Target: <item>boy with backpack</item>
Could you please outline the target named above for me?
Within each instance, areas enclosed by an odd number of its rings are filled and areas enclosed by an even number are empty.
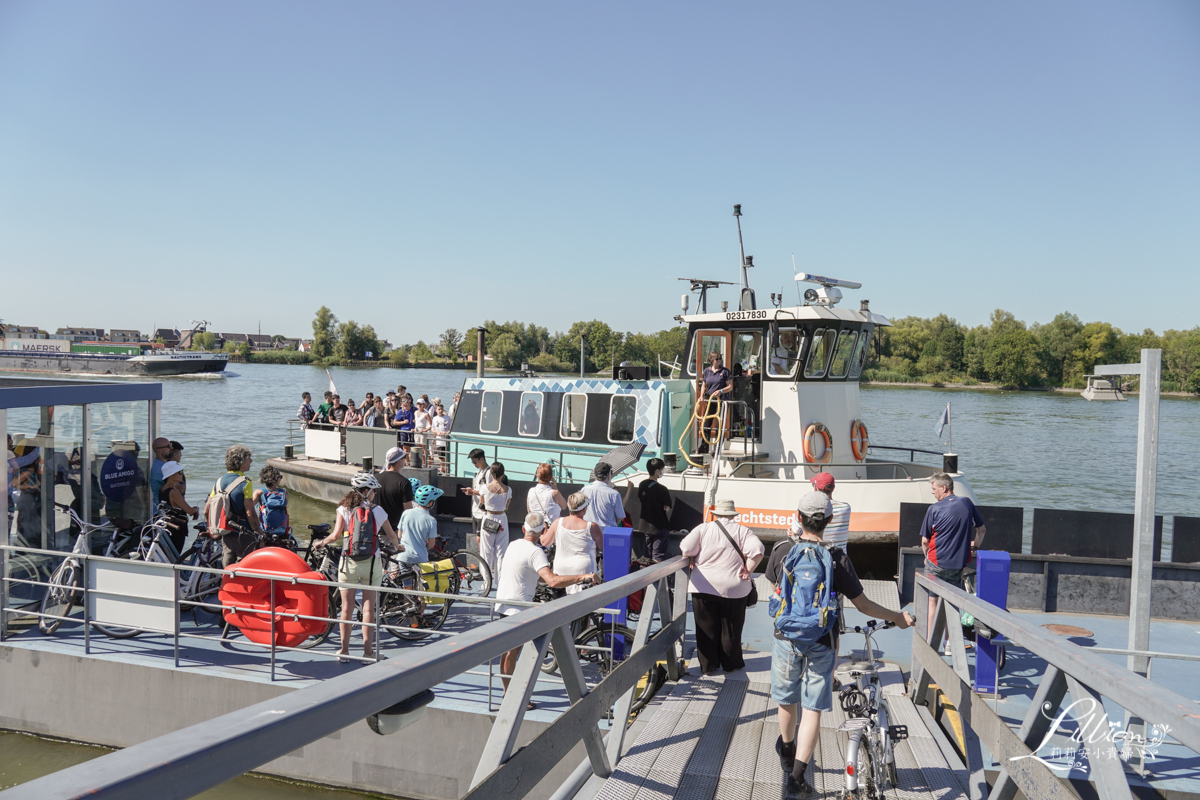
[[[789,541],[775,545],[764,574],[774,587],[768,606],[775,627],[772,657],[771,696],[778,704],[779,737],[775,746],[786,775],[785,795],[789,798],[803,797],[814,791],[804,777],[819,734],[821,712],[832,710],[833,678],[837,649],[838,596],[844,596],[864,615],[893,622],[900,628],[910,628],[914,618],[906,612],[891,612],[867,598],[846,551],[839,547],[827,549],[821,537],[834,512],[829,496],[814,490],[802,496],[796,513],[801,526],[799,535],[789,532]],[[798,718],[797,703],[804,711]]]
[[[287,538],[291,535],[290,519],[287,507],[288,500],[286,490],[279,485],[282,480],[282,474],[276,467],[266,466],[259,471],[259,478],[264,488],[254,491],[254,500],[262,530],[267,534],[279,538]]]

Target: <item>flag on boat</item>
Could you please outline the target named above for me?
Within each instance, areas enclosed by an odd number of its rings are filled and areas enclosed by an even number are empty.
[[[950,403],[947,404],[943,412],[935,426],[935,432],[939,439],[942,437],[944,427],[950,423]]]
[[[338,394],[337,390],[332,377],[327,368],[326,370],[327,376],[329,380],[329,391],[334,394]]]

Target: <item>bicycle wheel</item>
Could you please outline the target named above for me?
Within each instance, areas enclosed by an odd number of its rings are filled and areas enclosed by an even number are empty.
[[[875,768],[876,770],[874,748],[875,744],[868,735],[864,732],[863,738],[860,744],[858,754],[857,776],[858,786],[854,796],[858,800],[876,800],[879,796]]]
[[[490,594],[493,583],[493,577],[490,569],[478,551],[467,549],[458,550],[452,557],[458,570],[460,585],[457,594],[475,597],[486,597]]]
[[[623,625],[603,623],[601,625],[590,627],[577,637],[575,642],[579,657],[585,668],[589,667],[599,672],[601,676],[606,675],[632,654],[635,631]]]
[[[387,598],[381,612],[381,622],[393,636],[406,640],[414,640],[426,637],[433,631],[440,629],[448,616],[452,601],[440,601],[392,594]],[[451,586],[446,594],[459,594],[458,589],[461,585],[461,574],[456,570],[450,577]]]
[[[334,622],[327,622],[319,632],[313,635],[297,646],[302,649],[311,649],[326,641],[338,623]],[[341,606],[341,591],[336,587],[330,587],[329,612],[326,616],[335,619],[340,616]]]
[[[42,559],[35,559],[25,555],[10,555],[7,561],[8,597],[10,607],[23,608],[40,603],[46,587],[34,583],[48,580],[50,571],[42,569],[38,564]]]
[[[38,628],[46,635],[53,634],[60,626],[63,620],[49,617],[65,617],[69,615],[72,608],[79,600],[78,588],[82,577],[82,564],[76,559],[68,558],[57,568],[49,581],[50,585],[41,601]]]
[[[665,667],[657,663],[648,673],[645,679],[645,687],[635,687],[637,692],[631,707],[631,713],[635,714],[647,706],[649,702],[664,685],[667,675]]]

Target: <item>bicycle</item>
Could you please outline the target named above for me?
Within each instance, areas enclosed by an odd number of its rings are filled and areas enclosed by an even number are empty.
[[[379,626],[396,637],[405,640],[420,639],[441,628],[447,619],[453,601],[441,598],[426,598],[389,592],[381,593],[379,613]],[[425,577],[445,578],[449,585],[443,588],[443,594],[458,594],[461,586],[461,573],[456,564],[447,570],[439,571],[437,567],[438,561],[430,559],[435,568],[429,574],[422,571],[419,566],[399,561],[396,553],[386,552],[381,556],[384,564],[384,572],[381,587],[416,591],[426,587]],[[361,607],[357,613],[361,619]]]
[[[208,535],[207,525],[200,523],[196,526],[197,536],[192,546],[182,553],[178,553],[169,535],[168,518],[160,516],[143,525],[139,547],[127,556],[130,560],[220,570],[222,563],[221,544]],[[192,610],[194,622],[197,607],[210,605],[213,597],[221,587],[222,575],[218,572],[203,571],[196,569],[184,569],[177,572],[179,611]],[[140,634],[142,629],[121,627],[99,623],[91,623],[98,632],[115,639],[131,638]]]
[[[446,560],[452,560],[458,575],[458,588],[455,594],[476,597],[486,597],[490,594],[493,584],[493,576],[491,570],[478,551],[464,548],[456,551],[446,550],[447,541],[443,538],[438,536],[429,550],[428,555],[431,562]]]
[[[38,626],[42,633],[48,635],[55,633],[75,605],[81,604],[84,563],[82,559],[67,557],[55,570],[48,581],[49,585],[40,602]],[[63,504],[55,503],[57,509],[69,515],[73,529],[78,531],[72,555],[88,555],[91,535],[98,532],[110,532],[103,556],[119,558],[127,555],[136,539],[133,528],[117,528],[111,520],[99,524],[86,522],[80,518],[75,510]]]
[[[878,675],[879,662],[875,660],[871,635],[878,631],[893,627],[895,623],[872,620],[863,626],[854,626],[853,631],[864,635],[867,661],[850,664],[843,672],[853,678],[853,683],[843,685],[839,692],[839,702],[847,718],[837,729],[848,734],[849,741],[846,749],[844,798],[854,797],[859,800],[884,800],[885,782],[895,789],[898,785],[893,744],[908,738],[907,725],[890,725],[889,704],[882,690]]]
[[[338,566],[341,556],[341,548],[334,545],[320,546],[315,545],[316,539],[327,537],[332,525],[323,523],[307,526],[310,532],[310,540],[303,554],[303,558],[312,570],[321,574],[324,578],[332,583],[336,583],[338,579]],[[324,642],[332,631],[337,623],[328,621],[322,631],[308,638],[297,646],[303,649],[310,649]],[[326,616],[332,619],[339,618],[341,607],[341,593],[337,586],[331,586],[329,590],[329,612]]]

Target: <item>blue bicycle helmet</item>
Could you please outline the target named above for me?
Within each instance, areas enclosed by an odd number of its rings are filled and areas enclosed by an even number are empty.
[[[418,478],[412,477],[408,479],[414,493],[422,486],[422,482]]]
[[[442,489],[430,485],[425,485],[416,490],[415,495],[415,502],[421,506],[426,506],[434,502],[444,494]]]

